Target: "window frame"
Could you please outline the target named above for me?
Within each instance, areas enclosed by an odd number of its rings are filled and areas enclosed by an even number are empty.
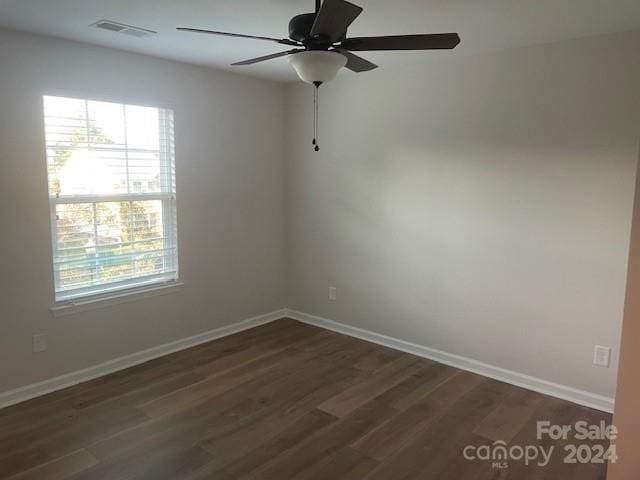
[[[51,263],[54,286],[54,304],[51,310],[57,316],[65,314],[67,310],[90,310],[93,303],[102,304],[122,303],[124,297],[132,295],[154,296],[167,293],[174,287],[182,287],[179,272],[179,261],[177,215],[177,191],[175,175],[175,139],[174,112],[171,107],[154,105],[149,103],[136,103],[115,99],[104,99],[97,96],[72,93],[50,92],[41,94],[43,130],[45,149],[45,164],[47,168],[47,194],[49,202],[52,257]],[[102,102],[128,106],[155,108],[159,113],[159,124],[165,123],[161,131],[170,132],[169,138],[159,143],[159,155],[169,156],[168,160],[160,160],[161,182],[170,186],[170,192],[147,192],[114,194],[52,195],[49,176],[49,157],[47,141],[47,124],[45,106],[46,97],[66,98],[88,102]],[[167,258],[172,262],[169,269],[159,273],[77,288],[65,291],[59,289],[59,274],[56,269],[56,260],[59,252],[57,206],[86,203],[93,205],[95,222],[95,209],[97,204],[105,202],[130,202],[129,210],[131,213],[131,202],[160,200],[162,204],[163,250],[173,249],[175,254]],[[121,150],[128,156],[129,148]],[[130,242],[121,242],[134,244],[136,239]]]

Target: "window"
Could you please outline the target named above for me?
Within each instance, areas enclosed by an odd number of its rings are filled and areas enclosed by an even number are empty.
[[[56,301],[60,302],[178,279],[175,170],[174,161],[173,114],[171,110],[81,99],[44,96],[44,111]]]

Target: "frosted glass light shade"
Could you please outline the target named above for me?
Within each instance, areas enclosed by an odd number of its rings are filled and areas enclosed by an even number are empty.
[[[288,60],[300,78],[305,82],[309,83],[320,82],[324,83],[334,79],[340,69],[344,67],[347,62],[347,58],[343,55],[339,53],[330,51],[307,51],[289,55]]]

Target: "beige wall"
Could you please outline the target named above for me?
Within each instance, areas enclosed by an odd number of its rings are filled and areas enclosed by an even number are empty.
[[[636,32],[577,40],[476,56],[415,54],[415,63],[392,69],[384,68],[357,76],[348,72],[321,88],[321,153],[311,150],[312,100],[310,86],[292,85],[288,95],[287,234],[289,305],[299,310],[605,396],[614,396],[640,121],[640,34]],[[592,366],[594,344],[613,346],[614,358],[610,370]],[[328,302],[327,286],[337,286],[338,301]]]
[[[138,55],[65,41],[0,30],[0,245],[0,392],[22,386],[283,307],[283,93],[282,85]],[[180,274],[185,286],[180,292],[54,319],[48,310],[54,300],[41,97],[43,93],[63,93],[101,99],[167,106],[175,110]],[[31,335],[41,332],[48,333],[49,351],[36,355],[31,352]]]
[[[623,326],[623,333],[614,422],[619,431],[619,437],[615,442],[619,459],[617,463],[609,466],[608,480],[638,480],[640,476],[640,457],[638,453],[640,434],[640,414],[638,410],[640,403],[640,383],[638,379],[638,369],[640,365],[640,297],[638,293],[640,289],[640,174],[637,179],[628,269],[627,287]]]
[[[311,152],[311,90],[303,85],[280,85],[153,58],[54,39],[0,30],[0,271],[0,392],[35,382],[286,306],[606,396],[614,394],[640,119],[639,33],[619,34],[470,57],[442,54],[415,55],[416,63],[355,76],[348,72],[321,89],[321,154]],[[109,100],[165,105],[175,110],[180,264],[184,288],[180,292],[56,319],[48,312],[53,300],[46,175],[40,98],[43,93],[74,94]],[[612,369],[599,369],[590,364],[595,343],[615,347]],[[31,335],[42,332],[49,334],[48,352],[31,354]],[[338,287],[338,302],[327,301],[327,286]]]

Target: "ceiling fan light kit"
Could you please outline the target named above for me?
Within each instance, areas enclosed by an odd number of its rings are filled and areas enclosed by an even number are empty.
[[[179,27],[177,30],[274,42],[296,48],[235,63],[235,66],[249,65],[289,55],[289,62],[303,82],[314,84],[314,149],[318,152],[317,133],[318,88],[321,84],[334,79],[342,67],[358,73],[375,69],[376,65],[350,52],[353,51],[384,51],[453,49],[461,42],[457,33],[428,34],[370,37],[357,37],[347,38],[347,29],[364,9],[345,0],[315,0],[315,13],[306,13],[293,17],[289,23],[289,38],[279,39],[275,38],[199,29]]]
[[[333,80],[336,76],[339,70],[347,64],[347,57],[335,51],[318,51],[305,51],[293,54],[287,58],[289,62],[296,72],[302,81],[312,84],[323,83]]]

